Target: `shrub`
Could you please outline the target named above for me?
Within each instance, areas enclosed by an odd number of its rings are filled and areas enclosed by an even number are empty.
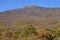
[[[54,33],[47,31],[43,29],[40,29],[36,31],[38,33],[36,34],[40,36],[38,37],[46,38],[48,40],[54,40],[56,36]]]
[[[25,37],[35,33],[35,29],[36,31],[35,27],[34,27],[31,25],[24,27],[20,34],[20,36]]]

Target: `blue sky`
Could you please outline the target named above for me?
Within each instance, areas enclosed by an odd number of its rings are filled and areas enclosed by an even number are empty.
[[[53,7],[57,7],[58,8],[59,7],[60,9],[60,0],[0,0],[0,12],[13,9],[20,8],[26,6],[32,5],[36,5],[44,7],[49,7],[49,8]]]

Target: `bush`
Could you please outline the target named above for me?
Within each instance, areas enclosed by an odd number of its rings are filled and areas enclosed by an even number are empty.
[[[40,38],[46,38],[48,40],[54,40],[56,36],[55,33],[53,33],[49,31],[47,31],[43,29],[40,29],[35,32],[37,32],[37,36],[38,34]]]
[[[24,27],[20,34],[21,37],[26,37],[32,34],[35,34],[35,29],[36,31],[35,27],[34,27],[31,25]]]

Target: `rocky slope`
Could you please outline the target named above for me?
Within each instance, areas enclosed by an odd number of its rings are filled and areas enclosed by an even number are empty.
[[[9,25],[9,26],[13,24],[14,23],[16,23],[17,24],[19,20],[21,23],[22,24],[29,24],[40,25],[44,24],[42,25],[49,25],[50,23],[54,23],[58,20],[60,20],[60,8],[47,8],[36,6],[25,6],[27,7],[15,9],[6,11],[0,13],[0,23],[3,23]],[[41,24],[41,22],[42,22],[42,23]]]

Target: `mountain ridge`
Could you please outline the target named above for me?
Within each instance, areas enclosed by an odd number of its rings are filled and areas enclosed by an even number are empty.
[[[0,13],[9,11],[14,10],[22,9],[26,8],[30,8],[34,7],[39,8],[51,9],[60,9],[60,8],[54,7],[48,8],[50,7],[45,7],[34,5],[30,5],[32,6],[26,6],[19,8],[12,9],[0,12]]]
[[[26,24],[29,23],[31,24],[32,23],[35,25],[40,25],[40,19],[42,22],[42,19],[45,23],[43,24],[46,25],[50,24],[50,22],[57,22],[55,21],[60,20],[60,8],[45,8],[37,6],[27,6],[25,7],[16,9],[5,11],[0,13],[0,21],[6,24],[11,25],[14,23],[18,23],[16,22],[20,20],[23,21],[21,20],[25,21]],[[49,21],[50,20],[52,21]],[[30,22],[31,21],[33,22]]]

